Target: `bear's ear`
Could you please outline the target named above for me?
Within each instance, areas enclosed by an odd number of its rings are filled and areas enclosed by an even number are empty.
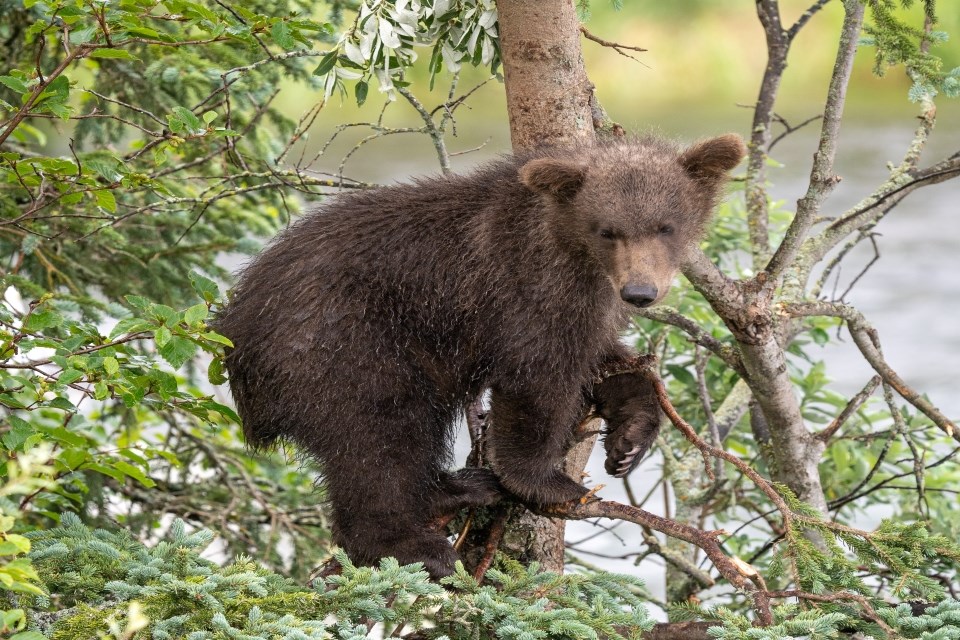
[[[679,162],[690,176],[699,181],[711,184],[716,184],[723,180],[728,172],[739,164],[742,159],[746,154],[746,147],[741,137],[735,134],[727,134],[697,143],[689,148],[680,155]]]
[[[562,202],[571,200],[582,187],[586,172],[586,167],[579,163],[568,160],[549,158],[540,158],[529,161],[520,168],[519,173],[520,181],[527,187],[537,193],[549,195]]]

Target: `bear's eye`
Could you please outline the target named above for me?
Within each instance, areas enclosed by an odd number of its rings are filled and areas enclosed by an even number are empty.
[[[658,229],[658,233],[662,235],[669,235],[673,234],[674,230],[673,226],[668,224],[664,224]]]
[[[616,234],[613,230],[608,228],[603,229],[599,230],[598,235],[602,238],[608,240],[612,240],[616,238]]]

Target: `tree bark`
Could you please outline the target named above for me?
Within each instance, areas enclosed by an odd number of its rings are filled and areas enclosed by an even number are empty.
[[[559,144],[594,140],[595,135],[590,105],[593,87],[586,75],[581,52],[579,22],[572,0],[501,0],[497,3],[504,76],[512,144],[514,152],[546,144]]]

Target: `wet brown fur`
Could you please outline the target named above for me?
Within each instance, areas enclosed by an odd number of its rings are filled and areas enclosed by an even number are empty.
[[[529,503],[551,504],[580,497],[586,490],[558,469],[572,430],[595,400],[592,380],[605,363],[628,355],[617,337],[629,312],[619,293],[626,283],[654,284],[663,298],[687,248],[699,240],[728,170],[743,156],[743,143],[735,136],[723,136],[685,150],[654,138],[572,149],[548,149],[521,157],[505,157],[468,175],[424,178],[411,183],[338,196],[292,225],[245,268],[217,327],[236,345],[227,358],[231,387],[250,445],[265,447],[280,437],[295,442],[321,462],[335,524],[335,540],[360,564],[391,554],[403,562],[423,561],[433,576],[450,574],[457,555],[446,539],[426,524],[435,515],[496,500],[502,487]],[[487,388],[491,393],[490,458],[495,475],[481,470],[449,471],[453,425],[468,403]],[[631,420],[629,414],[612,419],[607,448],[619,455],[648,436],[660,414],[654,410],[627,429],[612,429]],[[619,387],[605,395],[618,405],[649,406],[643,387],[631,396]],[[623,409],[608,406],[610,416]]]

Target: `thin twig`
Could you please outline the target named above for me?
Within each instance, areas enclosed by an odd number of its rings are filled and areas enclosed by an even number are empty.
[[[589,31],[584,25],[580,25],[579,30],[587,39],[608,48],[611,48],[619,54],[641,64],[644,64],[635,57],[625,52],[627,51],[646,52],[647,49],[635,46],[625,45],[603,39],[596,36]]]
[[[791,265],[805,238],[823,202],[840,180],[834,173],[834,161],[839,138],[840,126],[855,55],[864,18],[864,4],[859,0],[844,0],[845,14],[840,37],[840,43],[828,90],[819,143],[811,170],[809,184],[806,194],[798,201],[796,214],[788,229],[784,238],[765,269],[769,275],[768,286],[775,287],[782,272]]]
[[[824,429],[814,436],[824,443],[828,443],[834,435],[843,425],[863,404],[873,393],[879,385],[881,381],[880,376],[873,376],[863,389],[850,400],[838,416]]]
[[[473,576],[478,582],[482,581],[488,569],[492,566],[496,552],[502,539],[506,529],[506,524],[512,511],[508,508],[503,508],[494,520],[489,529],[488,538],[485,546],[484,553],[474,572]]]

